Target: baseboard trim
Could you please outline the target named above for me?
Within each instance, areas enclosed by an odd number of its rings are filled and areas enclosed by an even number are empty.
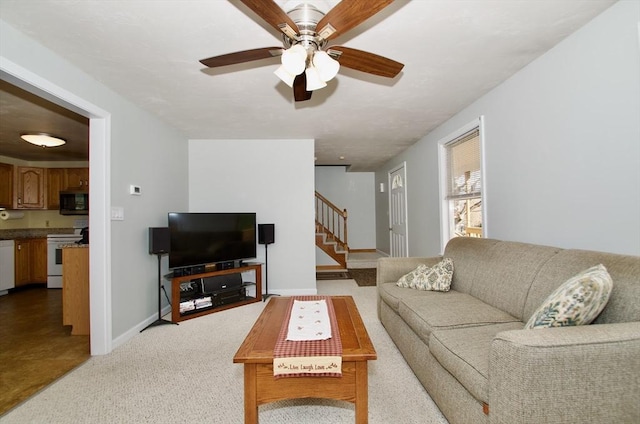
[[[151,317],[149,317],[142,322],[135,326],[130,329],[121,335],[112,340],[112,350],[122,345],[132,338],[140,333],[140,331],[158,319],[158,315],[156,311]],[[171,306],[167,304],[162,310],[162,317],[170,313],[171,313]]]
[[[373,248],[374,249],[349,249],[349,252],[352,253],[373,253],[377,252],[377,249]]]
[[[300,289],[270,290],[269,293],[287,297],[292,296],[318,295],[317,294],[317,289],[313,288],[315,289]]]

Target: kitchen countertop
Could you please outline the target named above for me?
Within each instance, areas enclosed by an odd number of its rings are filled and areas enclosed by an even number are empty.
[[[68,244],[63,244],[58,247],[65,248],[89,248],[89,244],[84,244],[70,243]]]
[[[29,238],[46,238],[48,234],[74,234],[74,228],[32,228],[30,229],[8,229],[0,230],[0,240],[24,239]]]

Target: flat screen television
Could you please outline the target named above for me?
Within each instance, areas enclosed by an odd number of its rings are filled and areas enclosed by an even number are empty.
[[[167,215],[170,238],[169,268],[176,268],[256,258],[256,213],[182,213],[172,212]]]

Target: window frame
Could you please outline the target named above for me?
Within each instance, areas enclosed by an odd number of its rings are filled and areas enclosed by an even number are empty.
[[[448,199],[447,150],[448,145],[454,142],[466,134],[477,128],[479,135],[481,192],[480,190],[481,205],[482,227],[482,237],[487,238],[489,234],[489,227],[487,217],[487,185],[485,159],[484,117],[481,116],[439,140],[438,145],[439,197],[441,252],[443,253],[448,241],[455,236],[451,230],[453,211],[451,199]]]

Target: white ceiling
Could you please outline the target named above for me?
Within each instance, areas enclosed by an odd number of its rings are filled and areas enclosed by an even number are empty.
[[[211,0],[0,0],[0,17],[143,108],[149,110],[193,139],[316,139],[316,164],[352,164],[351,170],[371,171],[408,147],[457,112],[518,71],[615,2],[609,0],[398,0],[368,21],[329,43],[372,52],[406,64],[401,74],[391,80],[344,68],[326,88],[314,92],[311,101],[294,103],[292,91],[273,74],[279,63],[277,58],[214,69],[205,68],[198,60],[241,50],[282,45],[280,34],[239,1]],[[309,2],[326,11],[338,2],[317,0]],[[283,8],[293,7],[304,0],[276,0]]]

